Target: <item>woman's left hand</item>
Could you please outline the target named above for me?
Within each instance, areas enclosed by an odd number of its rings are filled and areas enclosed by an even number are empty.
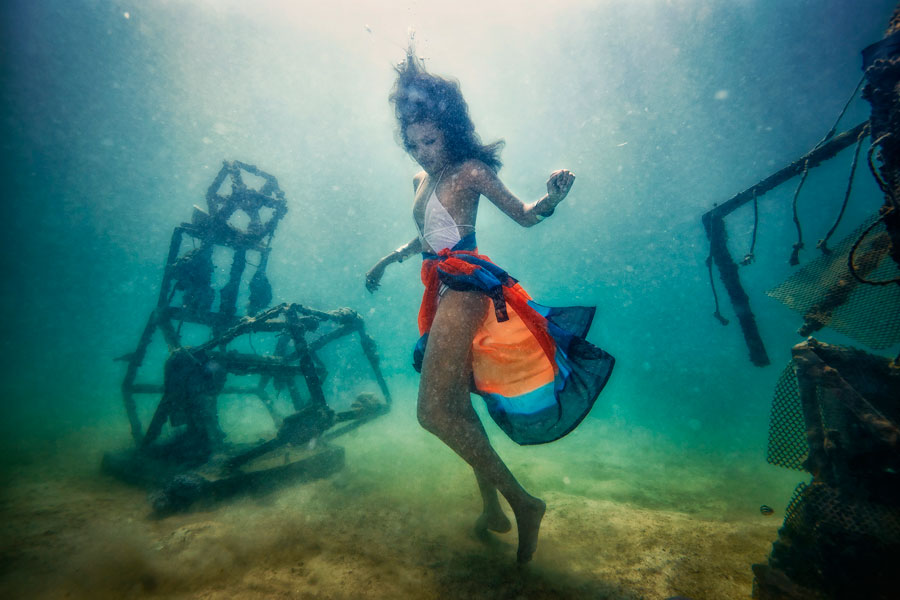
[[[561,202],[568,194],[574,182],[575,178],[574,174],[566,169],[561,169],[553,172],[550,177],[547,183],[548,199],[554,207]]]

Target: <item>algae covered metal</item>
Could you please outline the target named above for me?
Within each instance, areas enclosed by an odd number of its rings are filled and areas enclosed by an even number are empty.
[[[274,232],[287,211],[287,202],[275,178],[253,165],[227,160],[206,193],[208,211],[195,206],[192,220],[174,228],[156,305],[148,318],[134,351],[119,358],[128,364],[121,389],[135,448],[104,455],[103,469],[124,480],[150,487],[155,511],[162,514],[186,508],[196,500],[221,499],[246,490],[264,488],[285,481],[327,476],[343,467],[343,449],[329,444],[328,440],[390,411],[391,396],[380,369],[376,343],[366,332],[362,316],[347,307],[324,311],[291,302],[269,307],[273,296],[266,271]],[[327,346],[347,336],[356,336],[379,393],[360,392],[344,410],[336,411],[322,386],[329,370],[318,354]],[[274,438],[254,444],[231,444],[220,426],[218,408],[221,395],[255,396],[266,408],[277,430]],[[155,334],[160,334],[168,352],[161,370],[147,358]],[[153,409],[146,430],[139,415],[138,397],[150,397]],[[273,398],[284,391],[289,396],[292,413],[281,415]],[[231,261],[226,282],[217,288],[214,279],[223,259]]]

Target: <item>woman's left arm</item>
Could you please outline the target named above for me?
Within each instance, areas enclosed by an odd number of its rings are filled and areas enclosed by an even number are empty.
[[[551,175],[547,183],[547,194],[537,201],[529,204],[525,204],[511,192],[506,187],[496,174],[484,164],[472,165],[470,172],[473,189],[485,197],[516,222],[525,227],[530,227],[540,222],[553,213],[557,205],[563,201],[574,183],[575,177],[570,171],[564,169],[555,171]]]

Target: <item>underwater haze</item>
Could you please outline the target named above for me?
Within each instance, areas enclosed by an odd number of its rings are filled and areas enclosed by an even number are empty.
[[[714,318],[701,214],[807,153],[830,129],[862,76],[860,50],[882,38],[895,3],[888,0],[567,0],[551,1],[198,1],[9,0],[2,6],[2,161],[6,222],[2,255],[2,464],[0,596],[24,598],[648,598],[739,599],[751,595],[751,563],[765,561],[794,487],[807,475],[766,465],[768,420],[774,386],[797,341],[801,317],[764,294],[795,271],[786,263],[797,234],[790,216],[794,180],[761,198],[754,264],[740,271],[773,364],[753,367],[730,304],[716,275],[725,328]],[[268,270],[276,303],[295,302],[324,310],[347,306],[363,315],[394,398],[392,413],[334,442],[346,448],[346,466],[338,475],[161,519],[150,519],[146,493],[100,473],[101,455],[133,444],[120,393],[126,365],[113,359],[133,351],[156,302],[173,228],[189,219],[225,160],[249,162],[277,178],[289,207],[274,236]],[[469,534],[481,502],[469,467],[415,421],[417,376],[410,363],[422,290],[416,259],[389,267],[376,294],[365,291],[364,274],[379,258],[414,237],[411,178],[419,169],[400,146],[388,95],[411,34],[429,71],[458,79],[482,141],[506,140],[500,177],[526,203],[542,197],[550,172],[565,167],[578,176],[572,191],[550,220],[525,230],[484,201],[478,226],[479,248],[505,268],[543,305],[598,307],[588,340],[616,356],[616,371],[583,425],[550,446],[518,447],[487,421],[488,435],[517,477],[549,505],[537,554],[526,570],[515,569],[515,532],[486,544]],[[810,174],[799,205],[809,260],[840,207],[852,149]],[[231,441],[250,442],[276,434],[272,421],[255,397],[224,396],[218,401],[222,426]],[[352,393],[377,390],[361,355],[350,345],[330,355],[326,395],[341,404]],[[861,167],[837,241],[883,202],[877,187]],[[743,257],[750,244],[754,218],[749,205],[728,219],[731,254]],[[841,122],[842,131],[868,118],[870,106],[856,97]],[[825,328],[816,337],[843,344],[847,339]],[[154,407],[143,397],[139,408],[146,423]],[[772,518],[760,514],[761,503],[776,509]]]

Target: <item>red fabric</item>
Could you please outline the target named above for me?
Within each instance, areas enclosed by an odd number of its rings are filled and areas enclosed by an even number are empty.
[[[476,270],[478,266],[456,257],[464,254],[471,255],[488,262],[493,262],[486,256],[478,254],[477,251],[459,250],[453,251],[446,249],[440,252],[437,259],[428,259],[422,262],[421,278],[425,288],[418,316],[418,325],[420,336],[429,332],[436,314],[441,283],[438,274],[438,265],[447,273],[470,274]],[[532,308],[528,303],[531,298],[518,283],[511,286],[502,285],[503,294],[507,304],[514,309],[533,336],[549,360],[555,373],[557,367],[555,360],[555,343],[547,330],[545,318]]]

